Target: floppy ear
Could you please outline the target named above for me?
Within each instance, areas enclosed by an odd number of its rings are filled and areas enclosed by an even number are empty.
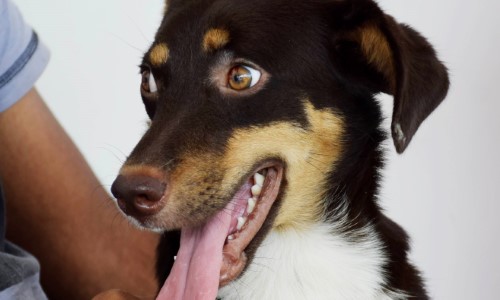
[[[394,105],[391,129],[393,140],[398,153],[402,153],[407,147],[418,128],[428,115],[442,102],[448,91],[449,81],[446,67],[438,59],[435,51],[425,38],[407,25],[397,23],[392,17],[383,13],[373,1],[341,1],[336,10],[336,19],[333,23],[337,30],[336,43],[348,41],[357,45],[362,62],[368,66],[363,75],[358,73],[356,77],[366,82],[373,91],[390,93],[394,96]]]

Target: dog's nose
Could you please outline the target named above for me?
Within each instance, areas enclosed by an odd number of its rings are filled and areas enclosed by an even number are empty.
[[[165,192],[166,187],[166,183],[161,181],[160,179],[144,175],[131,174],[127,175],[119,175],[112,184],[111,191],[116,198],[119,206],[126,214],[133,215],[137,213],[141,215],[152,215],[160,211],[163,205],[161,200]]]

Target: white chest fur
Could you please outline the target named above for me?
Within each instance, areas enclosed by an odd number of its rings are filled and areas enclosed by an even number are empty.
[[[223,288],[219,292],[219,297],[225,300],[253,300],[257,299],[274,300],[309,299],[313,300],[332,299],[366,300],[371,299],[407,299],[404,295],[386,290],[384,286],[383,266],[386,260],[380,241],[375,232],[369,227],[357,232],[355,239],[350,240],[348,236],[336,233],[332,226],[327,224],[319,224],[301,232],[291,230],[284,232],[270,232],[257,251],[252,263],[242,277]]]

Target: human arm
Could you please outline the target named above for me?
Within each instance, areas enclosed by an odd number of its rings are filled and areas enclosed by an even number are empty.
[[[35,89],[31,89],[19,102],[0,114],[0,176],[6,200],[7,212],[7,238],[34,254],[40,260],[42,285],[50,299],[90,299],[101,291],[116,288],[128,291],[136,295],[150,295],[156,293],[157,285],[154,279],[154,257],[158,236],[134,228],[124,219],[75,146],[53,116]]]

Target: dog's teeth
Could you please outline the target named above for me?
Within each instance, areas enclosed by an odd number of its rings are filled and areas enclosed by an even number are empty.
[[[237,220],[238,224],[237,222],[237,230],[241,230],[247,219],[248,218],[243,217],[239,217]]]
[[[248,199],[247,212],[248,214],[252,213],[254,209],[256,204],[256,200],[254,198],[250,198]]]
[[[177,258],[177,256],[172,257],[174,258],[174,262]]]
[[[229,240],[234,240],[234,235],[230,235],[226,238]]]
[[[262,190],[262,186],[255,184],[257,185],[253,185],[251,189],[252,195],[257,197],[258,196],[259,196]]]
[[[263,185],[265,178],[264,176],[258,173],[257,172],[254,176],[254,180],[256,185],[263,186]]]

